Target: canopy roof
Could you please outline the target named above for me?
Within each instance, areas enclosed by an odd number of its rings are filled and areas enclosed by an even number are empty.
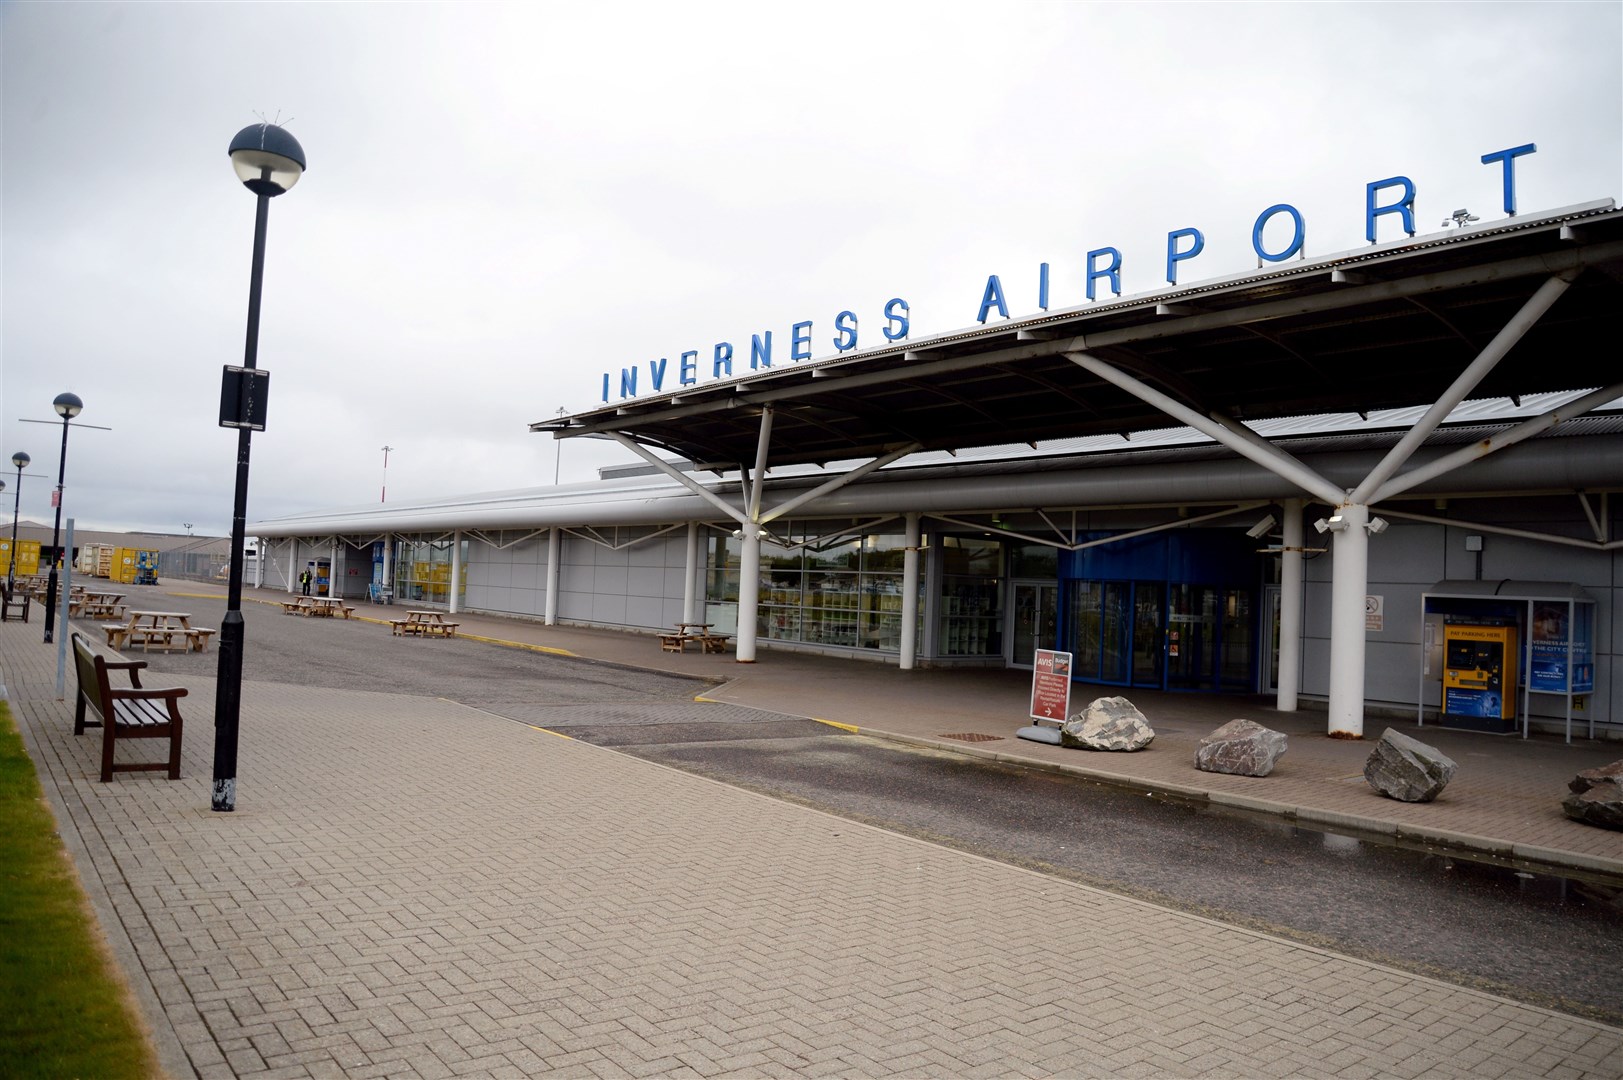
[[[914,443],[929,451],[1165,428],[1166,414],[1067,360],[1065,353],[1086,350],[1201,412],[1244,420],[1425,405],[1436,399],[1551,275],[1578,273],[1574,283],[1471,394],[1478,398],[1595,388],[1617,380],[1617,312],[1623,309],[1623,214],[1608,201],[1437,234],[1167,291],[1008,321],[823,360],[778,367],[530,425],[561,437],[620,434],[711,468],[731,469],[756,460],[762,410],[774,410],[767,467],[869,458]]]

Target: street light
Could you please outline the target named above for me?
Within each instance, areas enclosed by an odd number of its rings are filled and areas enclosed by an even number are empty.
[[[264,382],[255,377],[266,230],[269,199],[291,190],[306,168],[306,157],[298,141],[278,124],[260,123],[241,129],[231,141],[228,152],[238,179],[257,197],[243,373],[226,368],[222,399],[221,425],[238,427],[238,449],[229,570],[227,609],[220,631],[215,725],[216,729],[211,810],[234,812],[244,636],[241,600],[245,559],[245,524],[252,429],[263,430]],[[227,402],[233,398],[234,413],[228,417]]]
[[[17,470],[17,482],[14,500],[14,513],[7,581],[7,590],[8,594],[14,590],[16,561],[17,561],[17,542],[20,501],[21,480],[24,468],[31,462],[31,456],[25,452],[19,451],[13,454],[11,461]]]
[[[387,477],[388,455],[393,449],[391,446],[386,445],[381,448],[384,455],[383,460],[383,480],[380,492],[380,503],[386,502],[386,487]]]
[[[53,529],[52,554],[47,584],[46,607],[44,622],[44,643],[52,643],[54,639],[55,606],[58,588],[58,571],[62,497],[65,477],[65,462],[70,421],[83,410],[83,401],[70,391],[57,396],[53,402],[53,407],[63,422],[59,477],[54,500],[55,506],[55,521]]]

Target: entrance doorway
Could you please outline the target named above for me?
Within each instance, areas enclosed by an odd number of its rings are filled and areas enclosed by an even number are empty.
[[[1026,582],[1014,581],[1012,585],[1011,640],[1011,654],[1005,659],[1011,667],[1032,669],[1036,649],[1057,647],[1058,585],[1052,582]]]
[[[1073,671],[1079,680],[1113,685],[1174,690],[1249,692],[1254,678],[1256,629],[1252,591],[1243,588],[1151,581],[1070,581],[1066,641],[1075,658]]]

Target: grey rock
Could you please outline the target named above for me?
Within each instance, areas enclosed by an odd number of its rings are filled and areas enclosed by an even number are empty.
[[[1279,757],[1287,750],[1287,736],[1246,719],[1234,719],[1203,738],[1195,756],[1195,767],[1203,771],[1259,777],[1269,775]]]
[[[1137,751],[1148,745],[1154,739],[1154,732],[1143,715],[1128,699],[1118,696],[1096,698],[1083,710],[1067,719],[1060,732],[1062,746],[1102,751]]]
[[[1376,791],[1395,799],[1407,802],[1429,802],[1436,798],[1456,773],[1458,764],[1435,748],[1388,728],[1383,733],[1364,766],[1364,778]]]
[[[1563,801],[1562,807],[1569,818],[1605,828],[1623,831],[1623,759],[1604,766],[1579,772],[1569,784],[1571,792]]]

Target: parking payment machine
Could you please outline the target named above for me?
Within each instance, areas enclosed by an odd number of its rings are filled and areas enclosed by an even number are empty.
[[[1517,686],[1517,632],[1514,626],[1467,625],[1448,623],[1444,628],[1443,711],[1448,723],[1485,731],[1508,732],[1515,730]]]

